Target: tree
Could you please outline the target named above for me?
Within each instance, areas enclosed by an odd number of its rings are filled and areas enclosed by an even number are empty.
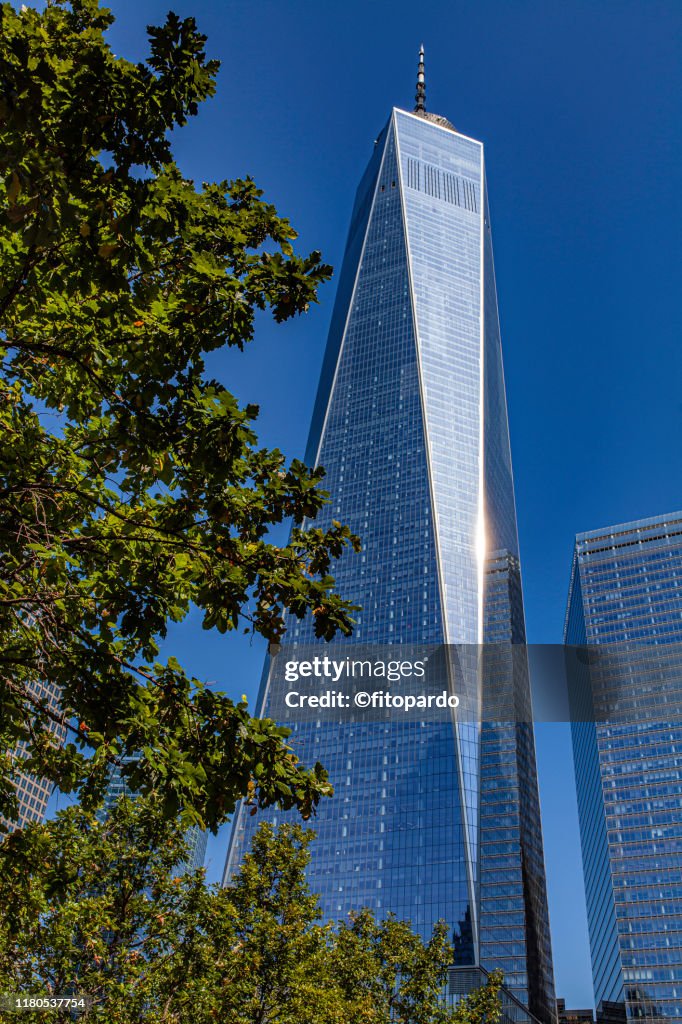
[[[253,425],[259,409],[243,405],[205,370],[205,354],[225,345],[242,349],[253,337],[255,311],[269,309],[278,323],[305,311],[331,272],[318,253],[295,254],[293,227],[265,202],[251,178],[196,186],[174,164],[168,137],[214,92],[218,63],[208,59],[194,21],[170,14],[162,27],[149,27],[150,53],[146,63],[134,64],[113,55],[104,37],[113,17],[94,0],[48,0],[43,11],[0,4],[0,435],[0,740],[8,752],[24,741],[28,758],[20,766],[94,802],[111,763],[121,764],[133,791],[157,793],[167,815],[216,828],[243,795],[256,806],[297,807],[306,818],[331,789],[321,765],[305,770],[285,742],[287,732],[189,676],[175,660],[158,663],[159,642],[193,605],[201,610],[205,629],[254,631],[274,643],[283,636],[285,613],[313,616],[320,639],[351,631],[353,606],[335,594],[330,568],[346,547],[360,544],[338,521],[325,531],[305,525],[328,500],[320,485],[324,471],[259,447]],[[16,764],[6,755],[0,762],[0,814],[16,812],[11,776]],[[269,543],[267,530],[287,517],[295,526],[284,546]],[[49,688],[59,688],[61,708],[50,707]],[[54,743],[54,730],[71,733],[63,748]]]
[[[391,1024],[495,1024],[499,1019],[499,991],[502,978],[496,973],[487,985],[466,998],[454,1009],[443,1002],[443,995],[448,979],[448,967],[452,962],[452,948],[448,941],[448,926],[442,921],[436,924],[431,939],[426,943],[412,931],[408,922],[400,921],[390,914],[379,923],[367,909],[350,916],[337,933],[332,960],[334,975],[346,1002],[355,1008],[357,1020]]]
[[[297,825],[261,825],[231,887],[205,887],[202,872],[179,877],[172,872],[184,853],[179,826],[164,820],[152,800],[121,801],[105,824],[78,808],[70,808],[45,825],[32,825],[12,835],[0,847],[0,901],[8,910],[0,924],[0,989],[45,994],[87,992],[94,1003],[82,1020],[112,1024],[212,1024],[215,1020],[225,1024],[496,1024],[500,1016],[498,974],[454,1009],[443,1004],[442,993],[452,952],[441,924],[427,944],[405,924],[390,918],[380,924],[365,910],[336,926],[320,924],[317,898],[310,891],[304,875],[313,834]]]

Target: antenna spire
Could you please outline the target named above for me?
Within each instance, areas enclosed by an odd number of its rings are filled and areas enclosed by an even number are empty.
[[[420,47],[416,92],[416,98],[415,113],[426,113],[425,100],[425,79],[424,56],[424,47],[422,43]]]

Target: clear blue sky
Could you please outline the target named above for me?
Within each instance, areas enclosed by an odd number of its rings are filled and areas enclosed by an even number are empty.
[[[377,135],[393,105],[412,108],[418,44],[427,47],[427,106],[485,144],[505,359],[529,640],[556,643],[561,637],[573,537],[576,532],[681,508],[682,360],[680,345],[680,226],[682,91],[682,4],[677,0],[463,0],[455,2],[265,0],[181,0],[172,6],[181,15],[193,14],[209,39],[209,53],[223,61],[217,96],[174,141],[182,171],[199,181],[250,174],[299,231],[301,249],[319,248],[339,268],[355,188]],[[276,329],[264,320],[249,352],[218,355],[212,369],[242,399],[261,403],[261,440],[300,457],[304,447],[335,289],[334,282],[321,292],[321,304],[302,320]],[[571,1005],[591,1005],[592,998],[568,727],[540,725],[537,737],[557,989]],[[203,634],[193,619],[174,632],[167,646],[197,675],[220,681],[229,692],[255,695],[262,661],[262,643]],[[113,51],[136,60],[144,53],[144,24],[161,20],[172,0],[114,0]],[[223,867],[225,832],[209,845],[209,874],[215,878]]]

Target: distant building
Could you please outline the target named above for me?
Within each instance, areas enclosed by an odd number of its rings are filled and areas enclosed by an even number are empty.
[[[591,1009],[567,1009],[565,1003],[565,999],[557,999],[557,1006],[558,1024],[594,1024],[594,1011]]]
[[[15,788],[19,805],[17,819],[7,823],[11,830],[23,827],[31,823],[39,823],[43,821],[53,786],[52,782],[20,771],[15,778]],[[22,756],[21,751],[18,756]]]
[[[52,782],[18,770],[21,763],[27,756],[26,743],[20,742],[12,753],[15,769],[14,783],[18,801],[18,814],[15,820],[5,822],[12,831],[32,823],[39,823],[43,821],[53,786]],[[51,712],[60,712],[58,687],[35,683],[32,687],[32,692],[36,699],[43,700]],[[56,722],[51,724],[50,729],[55,738],[55,743],[59,745],[65,740],[66,728]]]
[[[566,1007],[564,999],[557,999],[557,1006],[558,1024],[627,1024],[625,1007],[623,1002],[602,1002],[598,1008],[595,1022],[595,1012],[591,1009],[571,1009]]]
[[[682,512],[580,534],[576,539],[565,627],[565,639],[568,645],[587,645],[582,666],[571,683],[572,733],[595,999],[604,1024],[626,1020],[680,1021],[682,1012]]]
[[[627,1018],[625,1006],[623,1002],[602,1001],[597,1009],[596,1024],[626,1024]]]
[[[187,871],[193,871],[204,866],[205,855],[207,843],[207,833],[192,825],[186,832],[184,838],[188,848],[186,859],[176,869],[177,874]],[[131,796],[132,794],[123,777],[119,768],[112,768],[103,804],[97,814],[100,821],[104,821],[120,797],[125,796]]]

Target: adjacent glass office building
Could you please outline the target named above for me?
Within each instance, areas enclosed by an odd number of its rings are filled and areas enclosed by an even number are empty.
[[[624,1005],[629,1020],[682,1020],[682,721],[680,717],[682,681],[682,512],[581,534],[576,539],[565,631],[568,644],[588,645],[585,671],[572,679],[573,742],[595,996],[596,1002]],[[594,702],[594,722],[583,712],[585,699]]]
[[[448,644],[477,645],[525,641],[512,475],[493,259],[482,144],[457,132],[443,117],[426,113],[420,99],[413,114],[395,108],[380,135],[357,194],[313,419],[307,461],[325,466],[332,503],[315,523],[325,528],[334,518],[347,522],[363,541],[362,554],[345,556],[334,569],[339,591],[362,607],[352,638],[332,644]],[[369,907],[379,915],[392,911],[427,936],[438,918],[450,923],[456,966],[502,967],[510,992],[544,1023],[556,1020],[532,725],[517,723],[478,680],[477,721],[297,722],[290,742],[304,762],[323,761],[337,790],[312,823],[318,835],[308,878],[328,918],[342,918],[351,908]],[[242,811],[236,816],[226,866],[226,882],[236,869],[259,818]],[[311,623],[291,619],[286,640],[301,645],[315,642]],[[514,699],[529,706],[527,665],[514,667]],[[267,713],[270,687],[279,685],[266,665],[259,709]],[[494,665],[494,671],[510,672],[507,663]]]
[[[19,770],[21,764],[28,755],[26,744],[22,741],[15,748],[11,754],[15,770],[15,787],[18,803],[18,813],[16,819],[10,821],[0,818],[12,831],[32,823],[42,823],[53,788],[52,782]],[[53,685],[34,682],[31,687],[34,696],[38,699],[46,702],[50,710],[56,712],[60,710],[59,700],[60,696],[59,688]],[[63,744],[66,734],[66,727],[53,722],[48,726],[57,744]]]

